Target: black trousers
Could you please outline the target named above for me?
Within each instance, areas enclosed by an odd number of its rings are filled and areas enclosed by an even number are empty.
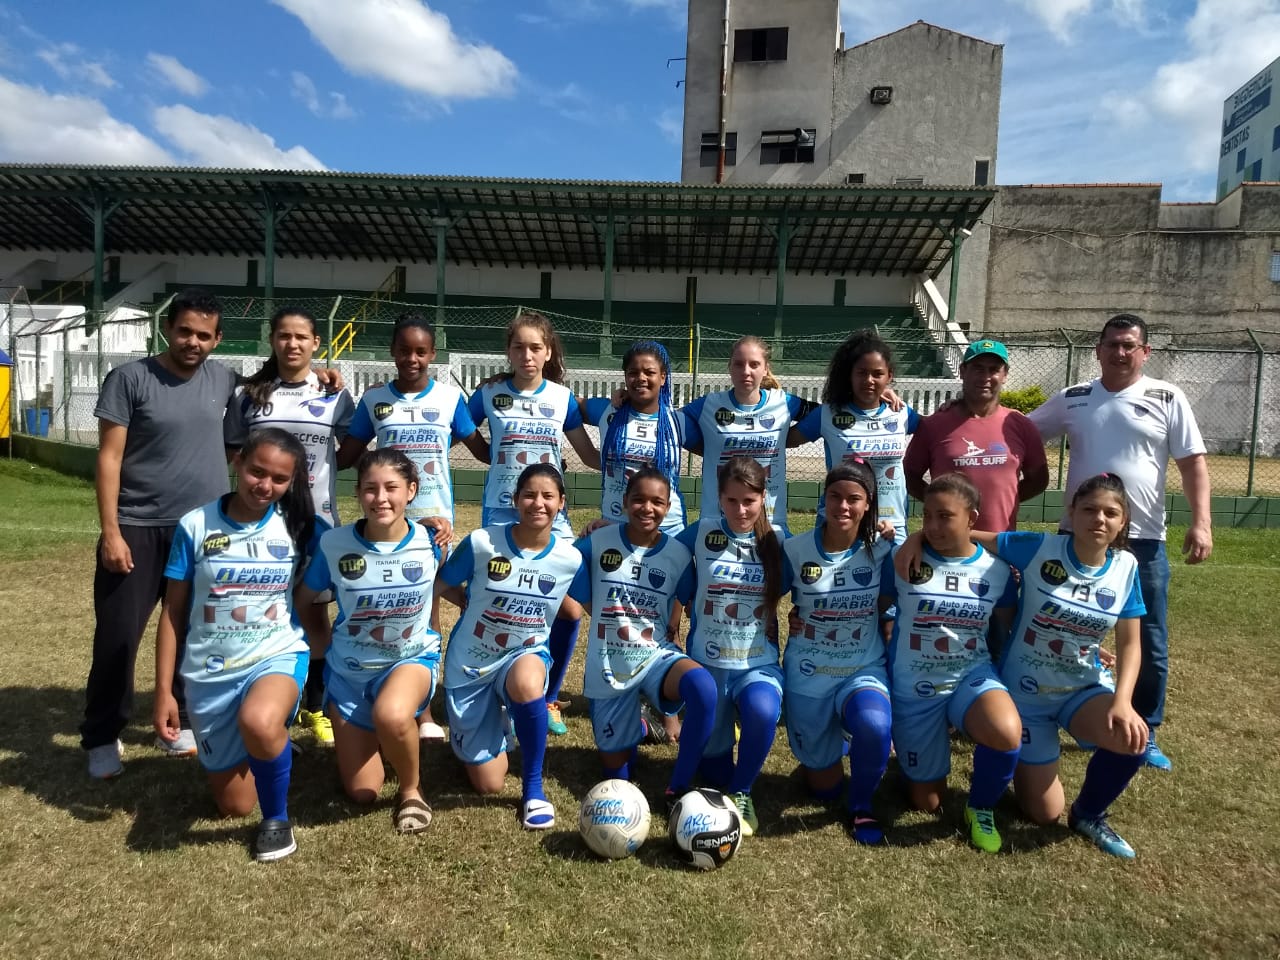
[[[87,749],[113,743],[128,724],[133,706],[136,658],[145,627],[165,589],[164,571],[176,530],[174,526],[149,527],[121,525],[122,535],[132,554],[134,569],[126,574],[111,572],[103,566],[99,541],[93,592],[96,626],[93,639],[92,662],[86,688],[85,716],[80,728],[82,748]],[[179,636],[173,691],[185,715],[183,689],[177,669],[182,662],[185,637]]]

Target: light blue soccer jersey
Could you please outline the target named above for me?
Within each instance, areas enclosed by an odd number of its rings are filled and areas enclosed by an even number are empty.
[[[359,689],[387,668],[406,659],[440,657],[441,638],[430,626],[430,609],[440,553],[428,528],[410,521],[407,534],[398,544],[369,542],[361,534],[365,521],[325,532],[303,578],[307,587],[319,593],[331,588],[339,608],[332,630],[332,643],[326,655],[327,666]]]
[[[549,463],[563,474],[561,444],[564,432],[583,426],[576,398],[568,388],[552,381],[544,380],[535,391],[518,391],[509,379],[500,382],[487,384],[472,392],[468,408],[475,423],[489,422],[491,461],[484,484],[484,507],[486,511],[513,508],[516,482],[525,468],[536,463]]]
[[[783,589],[791,591],[793,609],[802,622],[801,633],[788,635],[783,662],[787,688],[812,698],[829,695],[848,678],[869,666],[885,664],[885,648],[879,626],[878,605],[882,567],[892,548],[891,542],[876,537],[871,554],[861,542],[838,554],[829,554],[822,547],[822,526],[788,539],[783,544]]]
[[[994,608],[1013,607],[1016,603],[1016,585],[1008,564],[976,545],[974,555],[966,558],[945,558],[926,546],[917,573],[908,581],[895,576],[891,558],[886,559],[881,578],[881,592],[899,607],[888,654],[895,708],[949,693],[974,665],[991,662],[986,637]]]
[[[822,438],[828,470],[843,462],[861,458],[872,468],[877,482],[878,519],[892,522],[900,540],[905,538],[908,502],[902,463],[910,437],[920,421],[919,415],[910,407],[895,412],[885,404],[874,410],[866,411],[850,406],[833,407],[829,404],[823,404],[808,413],[796,426],[808,441]],[[819,516],[825,516],[825,492],[819,497]]]
[[[717,471],[721,465],[734,456],[743,455],[753,457],[766,471],[765,505],[769,522],[785,527],[787,516],[787,494],[785,469],[786,439],[791,423],[803,408],[803,400],[779,390],[762,390],[760,402],[749,408],[738,405],[731,389],[712,393],[694,400],[681,409],[690,420],[687,429],[689,446],[696,447],[701,442],[703,453],[703,480],[700,517],[718,517],[720,513]]]
[[[1000,557],[1022,571],[1022,590],[1014,628],[1002,652],[1001,676],[1015,699],[1064,700],[1077,690],[1103,681],[1104,671],[1097,657],[1098,646],[1118,620],[1139,617],[1146,613],[1139,582],[1136,557],[1127,551],[1110,551],[1102,568],[1086,567],[1076,558],[1070,535],[1027,533],[1000,533],[996,546]]]
[[[641,468],[655,465],[657,444],[658,414],[644,414],[632,411],[626,424],[622,447],[622,463],[606,458],[604,443],[610,423],[618,411],[607,398],[592,398],[585,401],[588,420],[599,429],[602,465],[602,493],[601,516],[617,523],[627,523],[623,501],[627,481]],[[667,477],[671,483],[670,507],[661,527],[663,532],[674,535],[687,526],[687,514],[680,490],[678,474]],[[687,417],[673,410],[669,415],[677,446],[684,448]]]
[[[281,654],[307,652],[307,641],[291,610],[294,574],[303,562],[288,532],[283,515],[274,507],[256,524],[242,525],[228,518],[219,499],[189,512],[180,519],[164,573],[168,579],[188,582],[191,586],[185,651],[180,671],[186,683],[233,686],[264,660]],[[201,700],[210,695],[202,691]]]
[[[439,577],[450,586],[466,586],[467,605],[451,633],[445,660],[445,686],[450,689],[481,682],[522,653],[547,651],[549,626],[582,566],[582,557],[570,541],[552,535],[550,543],[537,553],[520,551],[512,538],[510,526],[490,526],[471,532],[442,566]]]
[[[350,427],[350,434],[365,442],[375,438],[377,447],[401,450],[415,465],[419,474],[419,491],[404,513],[409,520],[417,520],[438,516],[454,519],[454,504],[448,451],[453,440],[463,440],[475,433],[476,427],[458,388],[432,379],[421,392],[411,396],[404,395],[391,383],[365,391]]]
[[[729,671],[743,671],[762,666],[778,666],[779,646],[766,635],[765,571],[756,550],[754,533],[734,534],[721,517],[715,519],[703,519],[687,528],[675,538],[691,552],[691,560],[681,577],[676,598],[687,607],[690,623],[687,647],[688,655],[701,664]]]
[[[315,511],[331,528],[339,523],[336,505],[336,447],[347,435],[354,411],[354,402],[346,390],[329,393],[320,383],[315,373],[311,372],[303,382],[287,383],[278,380],[270,398],[264,406],[257,406],[241,389],[224,424],[224,435],[229,445],[239,446],[250,431],[270,427],[280,428],[295,436],[306,450],[309,479]]]
[[[663,651],[674,648],[667,640],[667,630],[676,602],[677,584],[690,563],[690,553],[684,545],[664,534],[652,548],[637,547],[628,542],[623,525],[614,524],[598,529],[575,545],[583,557],[584,575],[576,580],[568,595],[580,603],[592,606],[584,676],[584,694],[593,699],[611,697],[633,688],[640,680],[646,666]]]

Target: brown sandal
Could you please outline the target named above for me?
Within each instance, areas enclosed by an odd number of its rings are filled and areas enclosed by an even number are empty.
[[[415,834],[426,830],[430,824],[433,816],[431,808],[422,799],[415,797],[398,800],[392,815],[394,828],[398,834]]]

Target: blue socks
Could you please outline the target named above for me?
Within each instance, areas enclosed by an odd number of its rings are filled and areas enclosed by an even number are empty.
[[[871,810],[872,798],[887,768],[891,743],[891,710],[889,700],[877,690],[865,688],[856,691],[846,700],[842,715],[843,728],[852,736],[849,752],[851,774],[847,797],[847,808],[850,812]]]
[[[287,820],[287,794],[290,781],[292,761],[292,747],[287,741],[283,751],[272,760],[262,760],[249,755],[248,765],[253,777],[263,820]]]
[[[678,752],[669,783],[669,788],[677,794],[682,794],[690,788],[712,731],[715,717],[717,694],[715,681],[706,669],[700,667],[688,671],[680,678],[678,692],[685,705],[685,711],[678,748]]]
[[[975,747],[974,756],[974,765],[969,798],[969,806],[980,809],[989,809],[995,806],[1012,780],[1019,756],[1019,749],[1008,751],[998,751],[980,744]]]
[[[1104,815],[1109,807],[1122,793],[1144,762],[1144,754],[1131,755],[1114,753],[1100,748],[1095,751],[1087,767],[1085,778],[1079,794],[1072,808],[1079,819],[1094,820]]]
[[[545,800],[542,778],[548,728],[548,715],[544,698],[538,697],[531,701],[509,704],[508,712],[514,724],[521,751],[522,802],[532,799]]]
[[[727,788],[734,771],[733,754],[731,749],[726,753],[712,756],[704,755],[697,766],[703,780],[715,789],[723,791]]]
[[[638,746],[633,746],[626,759],[620,767],[615,768],[603,767],[603,775],[605,779],[618,779],[632,781],[638,756]]]
[[[569,620],[556,618],[551,625],[548,643],[552,662],[548,672],[548,687],[545,700],[550,703],[557,700],[570,662],[575,648],[580,626],[580,619]]]
[[[737,704],[741,731],[738,747],[737,762],[728,785],[729,794],[748,792],[762,769],[774,741],[781,708],[781,696],[773,686],[764,682],[749,683],[741,692]]]

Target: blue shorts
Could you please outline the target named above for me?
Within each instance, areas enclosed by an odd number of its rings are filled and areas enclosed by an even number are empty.
[[[417,657],[398,662],[376,674],[361,687],[353,683],[344,675],[326,665],[325,678],[325,708],[332,706],[345,722],[372,732],[375,728],[372,715],[372,707],[386,681],[394,671],[407,664],[417,664],[427,667],[431,672],[431,687],[415,712],[415,718],[425,710],[434,692],[439,669],[438,657]]]
[[[741,670],[728,670],[721,668],[705,667],[715,681],[717,692],[716,714],[711,734],[703,755],[709,757],[721,756],[733,751],[736,716],[736,703],[743,690],[752,683],[763,682],[773,687],[781,698],[783,691],[783,674],[780,665],[769,665]]]
[[[544,650],[535,650],[510,659],[504,666],[482,681],[446,689],[446,703],[451,743],[454,753],[465,764],[476,765],[491,761],[515,746],[507,710],[511,702],[505,687],[507,674],[517,662],[527,656],[537,656],[548,669],[551,656]],[[547,688],[544,680],[544,695]]]
[[[482,509],[481,527],[498,525],[499,526],[511,525],[519,521],[519,513],[515,508],[507,507],[492,508],[485,505]],[[575,539],[567,512],[563,511],[557,515],[553,524],[553,532],[560,537],[566,537],[571,541]]]
[[[882,665],[868,666],[843,680],[840,685],[826,695],[815,697],[806,696],[792,688],[786,690],[786,726],[790,747],[797,760],[805,767],[815,770],[826,769],[840,761],[844,753],[844,739],[843,710],[848,699],[858,690],[873,689],[889,700],[886,671]]]
[[[1081,689],[1064,700],[1048,700],[1037,698],[1030,700],[1020,700],[1015,696],[1014,701],[1022,721],[1022,740],[1018,762],[1039,765],[1057,762],[1060,752],[1059,728],[1068,731],[1075,714],[1086,702],[1098,696],[1114,694],[1114,687],[1104,684],[1093,684]],[[1092,744],[1076,740],[1083,748],[1092,748]]]
[[[590,699],[590,714],[595,742],[600,751],[609,753],[629,750],[640,742],[644,735],[639,709],[641,695],[665,715],[672,716],[684,705],[680,700],[671,701],[663,698],[661,693],[667,673],[678,661],[690,659],[680,651],[672,649],[660,649],[627,688],[615,696]]]
[[[964,716],[979,697],[993,690],[1008,691],[997,677],[993,665],[987,662],[979,662],[951,690],[936,693],[926,699],[915,696],[894,696],[892,700],[892,728],[894,745],[904,777],[914,782],[931,782],[945,780],[951,764],[949,726],[964,731]]]
[[[287,726],[297,711],[309,666],[309,653],[301,652],[272,656],[258,663],[250,673],[240,679],[232,688],[220,687],[212,697],[200,696],[199,685],[188,683],[186,689],[188,715],[198,746],[198,755],[202,766],[211,774],[233,769],[246,762],[249,756],[238,725],[239,710],[245,696],[256,681],[265,675],[291,675],[299,689],[298,701],[288,715]]]

